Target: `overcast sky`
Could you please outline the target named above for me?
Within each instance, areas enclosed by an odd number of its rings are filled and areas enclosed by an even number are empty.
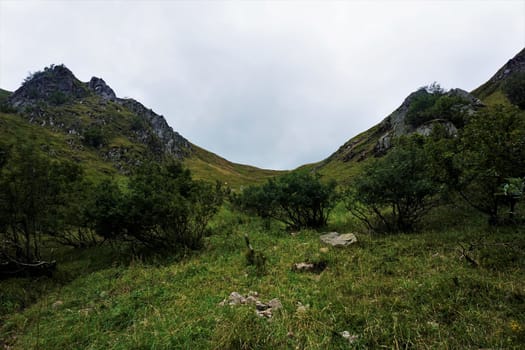
[[[397,107],[410,92],[436,81],[446,88],[459,87],[469,91],[483,83],[525,46],[525,1],[371,1],[367,2],[235,1],[16,1],[0,0],[0,87],[12,91],[17,89],[28,74],[51,64],[65,63],[81,81],[87,81],[93,76],[102,77],[120,97],[132,97],[165,117],[172,127],[192,142],[232,161],[266,168],[287,169],[324,159],[350,138],[376,124]]]

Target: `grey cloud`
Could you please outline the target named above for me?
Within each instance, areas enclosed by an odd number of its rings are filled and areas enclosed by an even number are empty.
[[[525,3],[521,2],[336,2],[191,2],[168,1],[72,2],[0,1],[0,87],[15,90],[27,73],[53,63],[65,63],[84,82],[94,75],[103,77],[119,96],[134,97],[167,118],[169,124],[191,141],[230,160],[270,168],[290,168],[325,158],[348,139],[374,125],[399,105],[407,94],[421,86],[436,81],[448,88],[459,87],[470,90],[482,83],[522,47],[525,40]]]

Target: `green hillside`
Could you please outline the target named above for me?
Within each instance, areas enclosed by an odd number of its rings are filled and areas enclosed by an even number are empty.
[[[403,109],[410,108],[412,93],[399,108],[379,124],[360,134],[351,138],[335,152],[325,160],[314,164],[308,165],[308,169],[318,172],[328,179],[332,179],[344,183],[348,182],[359,170],[366,161],[366,160],[382,154],[384,152],[376,152],[382,138],[392,131],[391,119],[398,118],[399,112],[404,112]],[[506,82],[520,74],[525,74],[525,49],[524,49],[497,71],[493,77],[470,93],[471,97],[479,99],[484,106],[494,106],[499,105],[508,106],[512,105],[504,91]],[[398,135],[416,132],[418,130],[406,130]],[[403,114],[401,124],[405,123]]]
[[[180,160],[193,172],[195,178],[213,182],[218,181],[229,184],[235,190],[241,186],[260,182],[280,172],[232,163],[189,142],[171,129],[163,118],[132,99],[118,99],[102,79],[94,78],[89,84],[80,82],[65,66],[52,66],[29,77],[20,89],[13,94],[4,90],[0,90],[0,104],[4,113],[0,114],[2,126],[0,136],[7,142],[24,142],[24,140],[37,140],[42,147],[49,147],[47,153],[51,156],[75,161],[82,165],[91,176],[126,176],[136,164],[149,160],[157,160],[173,158]]]
[[[524,50],[502,69],[503,79],[470,93],[457,89],[445,91],[436,84],[413,92],[382,122],[348,141],[326,160],[286,172],[269,171],[230,162],[195,145],[169,127],[163,117],[131,99],[119,99],[101,78],[82,84],[63,66],[53,66],[32,76],[15,92],[0,91],[0,349],[6,349],[379,349],[522,349],[525,339],[525,110],[509,92],[507,82],[521,72]],[[325,235],[345,241],[338,245],[324,241]]]

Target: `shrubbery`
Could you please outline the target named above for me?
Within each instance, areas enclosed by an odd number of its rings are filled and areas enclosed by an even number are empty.
[[[305,173],[291,173],[274,179],[270,179],[265,185],[249,187],[235,200],[239,208],[264,218],[272,218],[282,222],[292,229],[311,228],[318,228],[326,225],[329,213],[336,203],[335,182],[323,183],[318,175],[313,175]]]
[[[464,107],[470,103],[460,96],[448,94],[437,84],[435,83],[427,87],[420,88],[414,95],[406,114],[406,121],[413,127],[417,127],[425,123],[435,119],[444,119],[452,122],[455,126],[459,127],[463,126],[464,122],[465,112]]]
[[[0,262],[32,263],[41,260],[41,252],[44,242],[52,241],[76,247],[82,247],[99,243],[101,239],[122,242],[130,242],[154,249],[199,248],[206,231],[208,222],[217,211],[222,202],[224,192],[220,186],[192,180],[190,172],[177,163],[148,163],[141,166],[127,183],[118,183],[112,180],[104,180],[97,185],[91,184],[85,180],[81,166],[71,162],[54,160],[49,157],[35,144],[25,142],[21,145],[0,145],[0,258]]]
[[[430,158],[423,145],[424,139],[418,136],[399,140],[397,145],[384,157],[373,161],[354,180],[346,195],[346,205],[352,214],[374,231],[401,232],[409,232],[414,230],[415,226],[430,209],[437,205],[442,188],[434,176]]]
[[[172,163],[164,166],[154,163],[149,163],[140,167],[136,174],[131,177],[128,185],[121,189],[115,182],[109,181],[102,182],[95,191],[93,203],[88,210],[95,230],[99,235],[107,239],[134,242],[150,248],[172,248],[186,247],[194,249],[199,247],[206,232],[207,223],[217,211],[222,202],[223,192],[220,186],[215,186],[202,182],[193,181],[188,170],[182,168],[180,164]]]

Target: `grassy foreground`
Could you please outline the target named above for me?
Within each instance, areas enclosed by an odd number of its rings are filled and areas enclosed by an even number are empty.
[[[409,235],[373,236],[357,233],[359,244],[345,248],[328,248],[319,241],[317,231],[302,231],[293,236],[274,223],[268,226],[255,219],[234,214],[224,208],[214,222],[213,231],[201,253],[190,252],[176,260],[132,259],[107,247],[61,252],[59,270],[53,278],[43,277],[37,280],[15,279],[0,282],[0,348],[11,349],[347,349],[375,348],[416,349],[520,348],[525,342],[525,229],[521,228],[490,229],[481,222],[464,223],[452,210],[429,219],[431,228],[446,214],[448,227]],[[258,317],[252,305],[220,306],[220,302],[235,291],[244,294],[256,290],[263,302],[277,297],[284,306],[269,319]],[[255,250],[263,253],[267,259],[264,267],[246,266],[244,232],[249,234]],[[331,230],[359,232],[343,210],[339,209],[333,215]],[[321,274],[292,271],[293,262],[326,262],[327,267]],[[470,243],[475,243],[468,255],[480,264],[475,268],[461,256],[461,245],[468,249]],[[351,341],[340,336],[343,331],[349,332]]]

